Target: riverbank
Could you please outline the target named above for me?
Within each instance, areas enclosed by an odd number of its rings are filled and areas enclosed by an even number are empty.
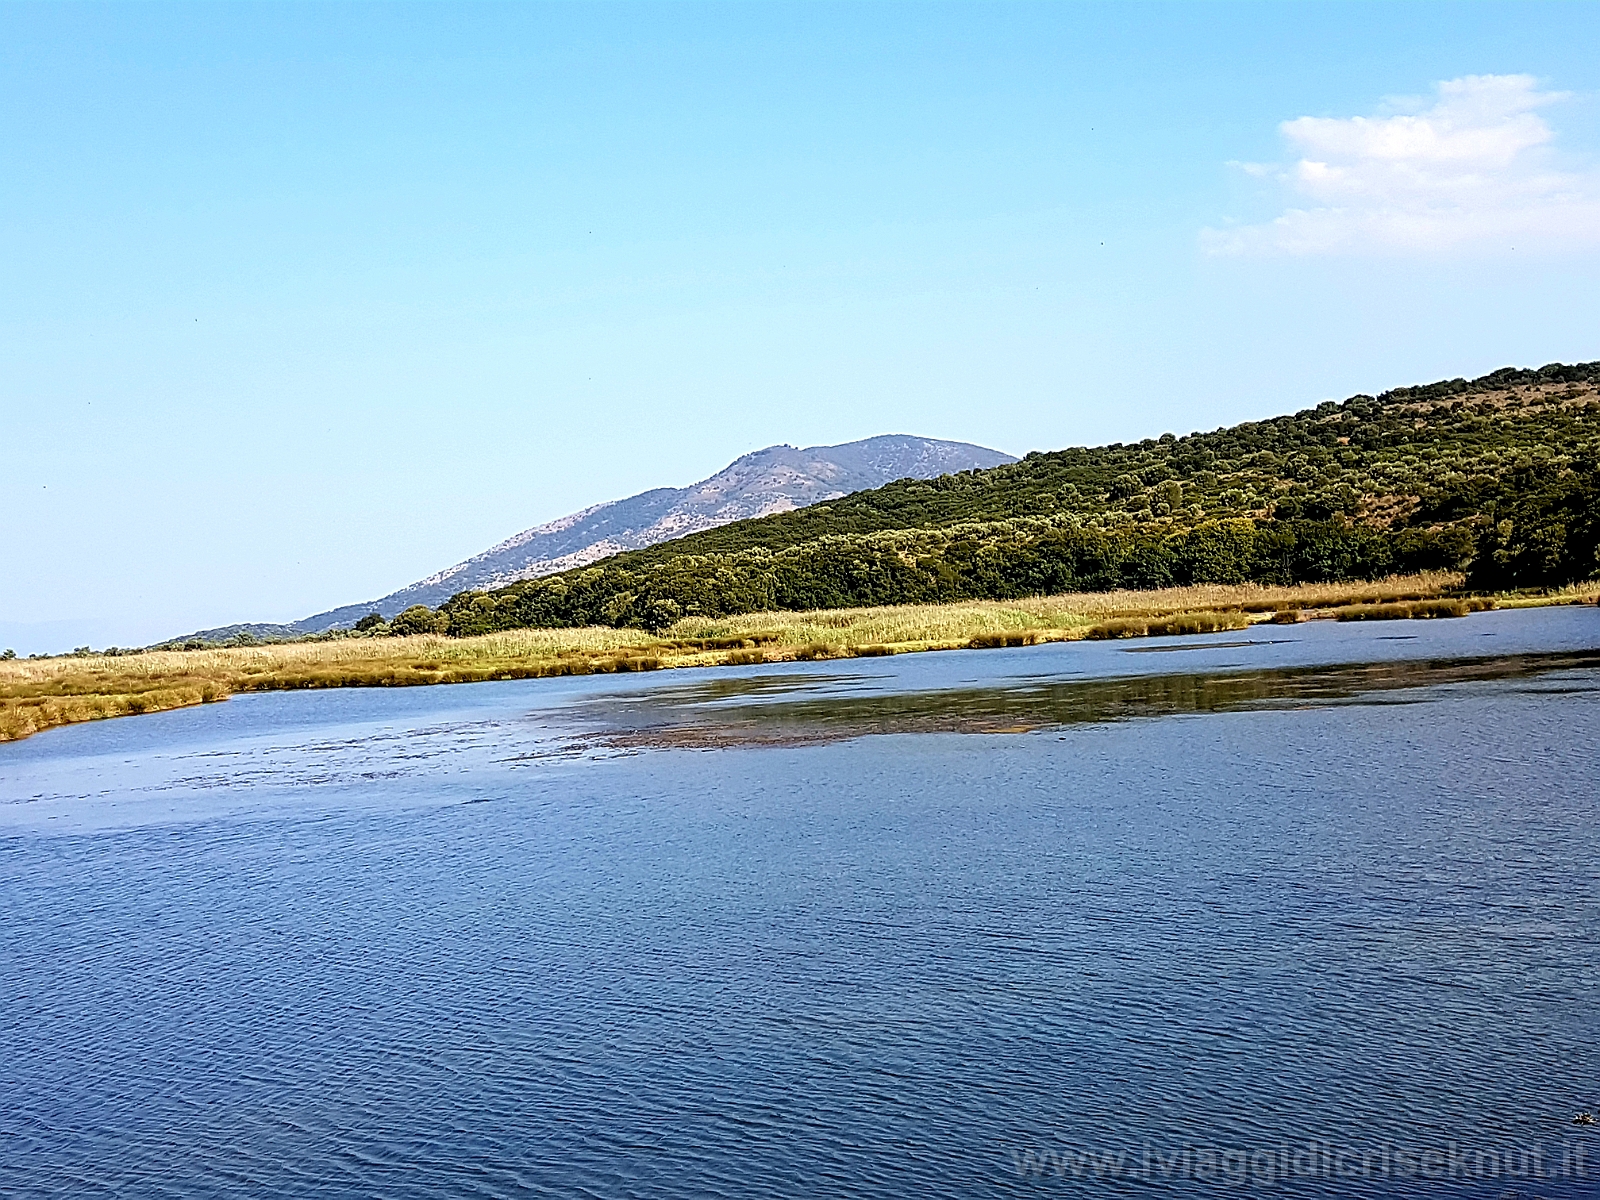
[[[979,649],[1081,639],[1207,632],[1316,618],[1389,619],[1464,615],[1471,605],[1501,607],[1595,602],[1600,582],[1546,594],[1470,599],[1459,595],[1461,576],[1441,573],[1362,583],[1294,586],[1216,585],[947,604],[752,614],[723,619],[686,618],[658,636],[632,629],[518,630],[459,639],[436,635],[362,638],[245,647],[0,661],[0,741],[12,741],[55,726],[220,701],[235,693],[309,688],[406,686],[648,670],[875,656],[934,650]]]

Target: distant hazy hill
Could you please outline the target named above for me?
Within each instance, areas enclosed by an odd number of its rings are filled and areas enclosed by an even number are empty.
[[[974,445],[903,435],[885,435],[839,445],[802,448],[778,445],[744,455],[713,476],[684,488],[661,488],[595,506],[520,533],[475,556],[377,600],[338,608],[287,625],[237,624],[187,636],[216,641],[244,632],[259,637],[291,636],[347,626],[373,610],[390,617],[417,603],[435,607],[462,591],[490,589],[592,563],[625,550],[633,550],[744,519],[789,511],[902,479],[927,479],[971,469],[992,467],[1016,461],[1012,456]]]

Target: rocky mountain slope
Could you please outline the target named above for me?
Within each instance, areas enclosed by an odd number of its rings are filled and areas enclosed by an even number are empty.
[[[294,636],[347,626],[373,610],[388,618],[417,603],[434,607],[462,591],[491,589],[595,562],[619,552],[638,549],[736,521],[794,510],[902,479],[929,479],[966,470],[988,468],[1016,461],[1012,456],[974,445],[905,435],[885,435],[839,445],[798,448],[781,444],[746,454],[713,476],[684,488],[660,488],[601,504],[524,531],[475,556],[374,601],[344,606],[287,625],[241,624],[190,634],[188,638],[215,642],[242,633],[264,638]]]

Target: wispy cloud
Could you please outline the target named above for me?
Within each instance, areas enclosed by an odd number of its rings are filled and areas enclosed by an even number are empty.
[[[1283,123],[1280,131],[1300,158],[1288,168],[1236,163],[1250,174],[1274,177],[1300,202],[1267,223],[1201,231],[1202,247],[1210,253],[1312,255],[1569,248],[1600,245],[1600,171],[1563,168],[1554,158],[1552,130],[1538,111],[1565,94],[1539,90],[1536,79],[1526,75],[1469,76],[1440,83],[1432,106],[1410,114],[1342,119],[1303,117]]]

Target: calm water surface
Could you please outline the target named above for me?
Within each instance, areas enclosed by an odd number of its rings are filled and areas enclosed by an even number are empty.
[[[239,697],[217,706],[68,728],[0,749],[0,1196],[606,1197],[1213,1195],[1588,1197],[1600,1195],[1600,1137],[1571,1118],[1600,1104],[1600,610],[1550,609],[1441,621],[1259,628],[1242,634],[571,680]]]

